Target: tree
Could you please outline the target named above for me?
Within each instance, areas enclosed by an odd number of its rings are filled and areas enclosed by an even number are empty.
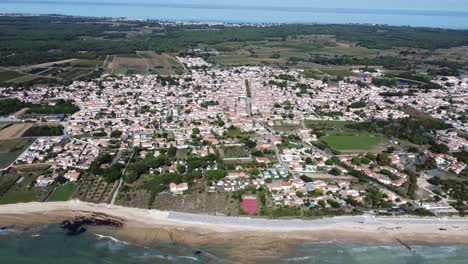
[[[249,139],[245,139],[247,140],[244,140],[244,144],[245,144],[247,148],[252,149],[256,147],[256,142]]]
[[[258,168],[254,168],[250,170],[249,173],[257,176],[260,174],[260,170]]]
[[[197,135],[200,134],[200,129],[196,127],[192,129],[192,133],[193,135]]]
[[[261,151],[259,150],[255,150],[251,152],[252,156],[259,157],[263,157],[264,155],[265,154]]]
[[[184,174],[186,170],[186,168],[184,164],[178,163],[176,166],[177,172],[181,174]]]
[[[194,179],[198,179],[202,178],[202,172],[201,172],[197,170],[193,170],[191,173],[191,174]]]
[[[176,156],[177,152],[177,148],[174,146],[170,146],[167,152],[167,155],[172,158]]]
[[[318,205],[322,207],[323,208],[327,207],[326,206],[326,202],[324,200],[320,200],[319,202],[318,200]]]
[[[341,175],[341,170],[339,170],[339,169],[335,167],[333,168],[328,172],[332,175],[337,176]]]
[[[435,153],[448,153],[450,149],[449,148],[447,145],[441,143],[441,144],[434,143],[436,144],[432,144],[432,146],[430,148],[431,151]]]
[[[122,131],[118,130],[113,130],[110,135],[110,137],[117,138],[118,138],[122,135]]]
[[[341,206],[339,203],[332,199],[327,199],[328,204],[332,205],[330,206],[336,209],[340,208]]]
[[[391,160],[388,153],[382,152],[383,153],[379,153],[377,157],[377,162],[382,166],[386,166],[390,165],[391,161]]]
[[[207,170],[209,171],[205,172],[204,177],[208,180],[212,181],[216,181],[221,179],[225,177],[227,175],[226,171],[219,169],[215,170]]]

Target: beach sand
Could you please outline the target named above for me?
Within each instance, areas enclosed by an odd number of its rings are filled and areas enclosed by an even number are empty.
[[[435,219],[425,222],[412,219],[392,220],[384,223],[376,222],[365,223],[356,221],[351,218],[343,218],[343,220],[311,220],[299,226],[296,220],[283,220],[269,226],[269,220],[262,220],[264,224],[257,226],[246,220],[244,225],[238,217],[231,223],[227,220],[221,224],[211,221],[212,217],[208,217],[206,222],[186,220],[180,218],[172,219],[169,212],[88,203],[73,200],[68,202],[32,203],[5,205],[0,205],[0,226],[7,226],[24,227],[47,224],[60,223],[65,220],[73,219],[78,216],[90,216],[96,212],[118,220],[124,223],[123,228],[97,227],[91,228],[91,232],[113,236],[140,245],[148,245],[156,241],[171,241],[184,244],[195,248],[200,247],[210,247],[214,252],[218,248],[224,250],[223,254],[233,261],[243,263],[254,262],[258,260],[277,259],[289,253],[291,247],[302,243],[328,241],[355,242],[414,244],[434,243],[459,244],[468,244],[468,220],[460,219],[442,221]]]

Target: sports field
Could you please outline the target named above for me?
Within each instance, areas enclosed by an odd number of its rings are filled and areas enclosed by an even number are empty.
[[[385,139],[383,135],[379,134],[365,133],[351,133],[349,134],[332,134],[322,137],[321,139],[334,149],[341,151],[351,152],[354,151],[369,151],[374,150],[384,143]]]

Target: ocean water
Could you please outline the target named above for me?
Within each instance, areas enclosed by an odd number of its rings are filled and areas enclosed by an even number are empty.
[[[87,232],[78,236],[66,236],[59,226],[53,225],[38,229],[26,231],[0,231],[0,263],[5,264],[59,264],[108,263],[117,264],[134,263],[230,263],[218,246],[212,248],[218,248],[218,252],[210,252],[210,245],[204,245],[201,250],[208,253],[209,257],[195,253],[201,248],[194,248],[171,242],[156,242],[148,246],[139,246],[107,236],[100,235]],[[309,243],[297,246],[287,255],[274,260],[268,259],[263,263],[306,263],[387,264],[466,264],[468,259],[468,247],[457,245],[438,245],[412,246],[413,252],[400,245],[333,242],[324,242],[320,243]]]
[[[151,19],[191,21],[249,23],[363,23],[418,26],[464,29],[468,29],[468,0],[445,0],[441,1],[423,0],[401,1],[403,0],[383,1],[388,3],[378,3],[381,1],[357,0],[342,1],[292,0],[285,1],[265,0],[248,1],[244,0],[233,1],[221,0],[174,0],[170,1],[146,0],[126,1],[116,0],[0,0],[0,13],[58,14],[103,17],[123,17],[139,19]]]

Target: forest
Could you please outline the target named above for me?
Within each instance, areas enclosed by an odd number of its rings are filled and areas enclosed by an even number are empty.
[[[327,35],[336,36],[337,40],[355,43],[360,46],[375,49],[386,49],[396,47],[421,48],[430,50],[468,45],[468,30],[452,30],[444,29],[361,25],[303,25],[295,24],[273,25],[261,27],[247,25],[236,27],[224,26],[194,25],[183,26],[179,25],[162,25],[157,21],[123,21],[118,23],[102,18],[85,18],[62,16],[36,16],[30,17],[0,16],[0,66],[16,66],[34,64],[70,58],[93,59],[101,55],[114,54],[128,54],[140,50],[153,50],[157,52],[184,52],[200,43],[211,44],[230,42],[239,42],[294,38],[306,35]],[[401,66],[403,62],[382,56],[380,60],[391,66]],[[349,58],[339,58],[327,62],[333,64],[341,64]],[[315,58],[314,60],[324,60],[324,58]]]

